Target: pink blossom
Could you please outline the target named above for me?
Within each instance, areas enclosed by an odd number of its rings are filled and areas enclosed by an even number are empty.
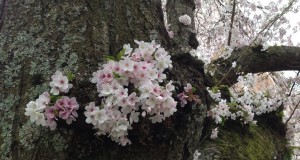
[[[132,60],[137,62],[141,61],[141,57],[140,54],[134,53],[132,55]]]
[[[51,129],[49,130],[55,130],[57,126],[57,124],[54,118],[52,119],[47,119],[46,124],[47,122],[47,126]]]
[[[118,89],[116,93],[116,96],[121,99],[122,98],[126,98],[128,95],[128,90],[129,89],[125,88],[122,87]]]
[[[181,107],[184,107],[185,104],[187,104],[187,100],[188,96],[187,96],[183,93],[178,94],[177,96],[181,102]]]
[[[52,119],[56,117],[59,109],[57,106],[50,106],[52,107],[47,107],[45,111],[45,115],[47,119]]]
[[[164,74],[162,69],[161,68],[158,72],[158,76],[157,81],[159,82],[163,82],[164,79],[166,79],[166,75]]]
[[[73,97],[71,98],[64,96],[63,97],[57,100],[55,104],[54,103],[55,108],[58,108],[58,113],[59,113],[58,117],[66,120],[67,119],[71,117],[76,117],[78,116],[76,111],[78,110],[79,106],[75,98]]]
[[[170,38],[174,38],[174,32],[169,30],[167,30],[168,34]]]
[[[172,92],[175,88],[172,84],[173,81],[171,81],[166,85],[166,89],[168,92]]]
[[[188,15],[186,14],[179,17],[179,22],[183,23],[185,25],[191,25],[191,17]]]
[[[123,70],[124,71],[133,71],[133,67],[135,63],[135,62],[126,57],[127,58],[123,58],[125,59],[120,61],[120,66]]]
[[[184,91],[187,92],[187,93],[192,91],[192,87],[190,83],[189,84],[188,82],[186,87],[184,87]]]
[[[151,93],[157,96],[159,96],[161,92],[160,86],[156,85],[153,85],[151,88]]]
[[[54,75],[51,76],[52,80],[50,83],[50,86],[53,88],[50,90],[50,94],[51,93],[55,95],[58,95],[60,91],[61,92],[67,93],[72,86],[73,85],[69,84],[68,79],[65,75],[64,77],[63,75],[60,71],[56,71]]]
[[[119,64],[120,63],[117,63],[115,62],[112,70],[114,71],[112,72],[121,73],[122,70]]]
[[[37,106],[41,106],[42,108],[46,108],[47,106],[50,102],[50,96],[48,92],[44,92],[44,93],[40,95],[38,99],[36,101]]]
[[[106,77],[106,75],[103,70],[99,70],[99,71],[93,73],[93,77],[91,81],[93,83],[102,83]]]
[[[127,98],[127,103],[132,106],[133,106],[139,101],[139,97],[137,97],[135,92],[131,93]]]

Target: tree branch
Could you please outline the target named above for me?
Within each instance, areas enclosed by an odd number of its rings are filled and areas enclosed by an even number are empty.
[[[252,73],[267,72],[287,70],[300,70],[300,47],[284,46],[274,46],[270,47],[265,51],[261,51],[262,46],[257,46],[251,47],[247,46],[240,49],[234,50],[229,58],[225,60],[221,59],[216,60],[212,63],[217,66],[216,72],[214,76],[221,84],[231,85],[237,82],[237,79],[239,75],[238,73],[245,73],[243,74]],[[231,68],[234,61],[238,62],[236,68]]]

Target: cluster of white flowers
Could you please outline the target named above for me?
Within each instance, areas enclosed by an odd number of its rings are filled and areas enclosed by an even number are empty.
[[[165,69],[172,68],[172,62],[168,53],[155,42],[148,43],[143,41],[135,41],[136,45],[137,43],[139,47],[133,50],[129,45],[124,45],[123,49],[119,54],[117,59],[108,61],[105,65],[97,71],[93,73],[92,83],[96,83],[97,89],[99,93],[99,97],[102,97],[102,104],[97,108],[93,102],[86,106],[85,117],[87,117],[86,122],[94,125],[98,135],[102,135],[109,134],[112,140],[117,142],[123,146],[132,142],[127,138],[128,132],[131,128],[131,124],[139,121],[139,116],[147,117],[154,123],[161,122],[166,118],[172,115],[177,111],[176,107],[177,103],[172,97],[172,92],[174,88],[171,81],[164,86],[160,84],[166,79],[166,75],[163,73]]]
[[[38,99],[35,100],[37,101],[30,101],[26,106],[26,110],[25,114],[26,116],[30,116],[30,121],[32,122],[36,122],[37,126],[38,125],[46,126],[45,116],[43,112],[50,102],[50,96],[48,92],[44,92],[44,93],[40,95]]]
[[[179,17],[179,22],[183,23],[185,25],[191,25],[191,17],[188,15],[186,14]]]
[[[266,96],[268,91],[263,92],[263,91],[256,92],[252,92],[248,89],[254,85],[255,79],[252,74],[248,74],[238,78],[239,83],[244,87],[242,94],[238,94],[234,92],[231,92],[230,103],[225,99],[221,99],[221,95],[219,91],[213,91],[208,88],[208,92],[215,102],[215,104],[208,113],[208,116],[210,116],[214,119],[216,124],[218,124],[225,120],[229,118],[235,121],[239,116],[244,123],[257,123],[253,119],[255,115],[260,115],[264,113],[268,113],[276,110],[284,101],[282,97],[278,95],[271,97]]]
[[[25,115],[30,117],[30,121],[43,126],[48,127],[52,130],[56,129],[57,123],[58,118],[65,120],[67,124],[71,124],[78,117],[77,112],[79,106],[75,98],[70,98],[66,96],[58,96],[59,92],[67,93],[72,86],[69,82],[68,78],[58,71],[57,70],[53,76],[52,74],[50,85],[52,88],[50,92],[52,95],[47,92],[45,92],[39,96],[39,98],[34,101],[30,101],[26,106],[25,111],[26,109]]]

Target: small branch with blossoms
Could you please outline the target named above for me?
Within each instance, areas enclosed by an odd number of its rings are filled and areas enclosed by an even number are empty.
[[[59,95],[62,93],[68,93],[70,88],[72,88],[72,84],[68,82],[73,79],[74,75],[70,73],[65,77],[62,72],[56,71],[54,75],[51,76],[52,81],[50,83],[51,88],[50,92],[45,92],[39,96],[39,98],[35,101],[31,101],[26,105],[26,109],[25,115],[30,117],[30,121],[42,126],[49,127],[52,131],[56,128],[58,119],[65,120],[67,124],[71,124],[78,116],[77,111],[79,107],[75,97],[69,98],[71,97]]]
[[[229,90],[228,86],[223,85],[218,87],[208,88],[206,89],[210,95],[210,97],[214,100],[211,105],[210,109],[207,113],[208,117],[210,117],[214,120],[216,124],[220,124],[223,125],[225,121],[229,119],[241,121],[244,124],[256,124],[255,117],[263,114],[272,112],[277,110],[282,104],[286,104],[290,103],[290,100],[278,94],[270,95],[271,90],[275,90],[273,87],[269,88],[264,91],[260,91],[254,92],[250,89],[255,84],[255,78],[253,74],[246,74],[248,75],[238,77],[238,81],[241,86],[243,86],[242,93],[238,94]],[[220,89],[227,86],[228,96],[231,96],[224,99],[220,96],[222,96]],[[212,137],[216,137],[217,133],[214,130]]]

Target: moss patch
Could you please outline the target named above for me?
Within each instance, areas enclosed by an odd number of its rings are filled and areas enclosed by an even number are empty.
[[[259,123],[258,125],[244,126],[232,121],[228,121],[224,126],[219,128],[219,137],[214,140],[209,140],[205,142],[202,152],[203,152],[203,156],[206,156],[214,154],[214,157],[218,159],[231,160],[231,159],[240,160],[260,160],[283,159],[289,159],[290,152],[286,149],[286,141],[284,137],[278,130],[274,130],[265,123]]]

